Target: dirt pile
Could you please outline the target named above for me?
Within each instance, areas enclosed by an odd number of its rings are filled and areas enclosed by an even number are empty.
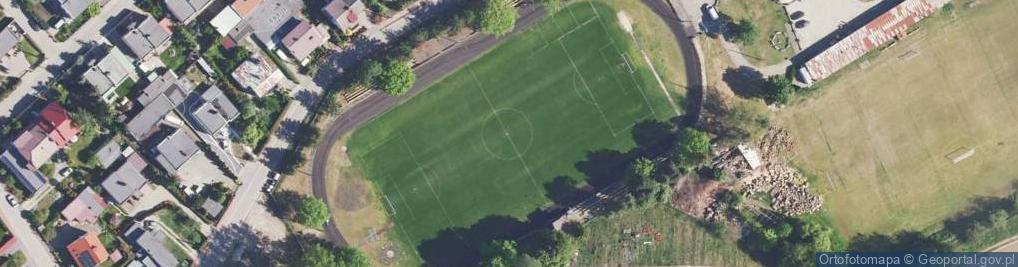
[[[770,195],[772,199],[772,208],[788,216],[794,216],[818,211],[822,206],[822,201],[819,196],[811,191],[807,181],[800,173],[785,162],[785,154],[793,148],[793,141],[784,129],[770,128],[760,141],[749,147],[755,150],[760,159],[760,165],[755,169],[750,168],[750,165],[739,149],[734,147],[722,152],[715,159],[713,166],[736,178],[736,188],[740,188],[747,195],[758,193],[764,193]]]

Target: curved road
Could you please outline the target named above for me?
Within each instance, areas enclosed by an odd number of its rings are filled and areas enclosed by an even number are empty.
[[[326,130],[324,137],[317,145],[312,163],[312,188],[314,196],[324,200],[328,200],[328,193],[325,186],[326,170],[329,154],[338,139],[355,128],[419,93],[439,79],[452,72],[500,42],[502,40],[491,36],[477,36],[440,56],[416,68],[417,81],[406,95],[397,97],[380,94],[375,94],[368,96],[335,119]],[[689,85],[689,96],[700,98],[703,84],[700,65],[695,47],[690,38],[697,32],[693,26],[684,26],[677,18],[670,5],[660,0],[641,0],[666,22],[679,44],[683,54]],[[515,32],[522,31],[543,18],[545,12],[536,5],[529,5],[521,8]],[[346,246],[347,242],[336,226],[334,221],[330,221],[326,227],[326,238],[335,245]],[[691,100],[692,106],[687,107],[691,114],[698,114],[700,102]],[[695,123],[697,117],[690,118]]]

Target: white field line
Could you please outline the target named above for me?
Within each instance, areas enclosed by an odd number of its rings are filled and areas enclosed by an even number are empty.
[[[520,153],[516,144],[510,136],[508,129],[498,116],[495,107],[490,99],[487,95],[482,85],[471,68],[465,68],[469,73],[481,92],[487,104],[489,105],[492,115],[500,125],[515,154],[523,166],[526,173],[535,188],[539,192],[543,190],[536,181],[528,165],[523,158],[521,153]],[[532,139],[534,138],[532,134]]]
[[[411,157],[415,162],[418,166],[418,169],[420,169],[422,174],[422,178],[424,179],[430,190],[440,206],[447,220],[449,221],[450,225],[454,225],[450,215],[446,208],[442,202],[439,196],[430,182],[427,171],[421,163],[417,159],[413,151],[404,137],[400,133],[400,138],[404,144]]]
[[[558,42],[569,60],[574,70],[577,74],[587,91],[590,96],[593,103],[595,107],[598,111],[612,135],[616,137],[616,132],[610,122],[607,118],[603,110],[600,106],[595,96],[591,90],[586,80],[568,51],[563,42],[560,39]]]
[[[653,106],[650,102],[649,98],[644,91],[644,88],[640,84],[639,80],[634,76],[635,71],[632,67],[628,65],[629,62],[625,54],[616,47],[613,41],[609,45],[625,62],[627,66],[631,71],[628,76],[636,87],[636,91],[642,96],[644,104],[651,112],[651,114],[642,118],[641,117],[641,121],[646,119],[648,117],[657,117],[657,113]],[[603,61],[604,60],[610,64],[610,61],[604,58],[604,54],[605,53],[601,52]],[[624,131],[632,127],[632,125],[626,128],[622,130]],[[621,88],[625,88],[621,84],[619,81]],[[639,122],[634,122],[633,125],[634,125]],[[604,26],[603,23],[602,21],[602,26]]]
[[[416,217],[414,212],[412,208],[409,206],[408,201],[405,197],[405,196],[402,192],[401,188],[397,185],[395,185],[396,190],[402,200],[403,205],[408,209],[410,215],[412,220],[416,221]],[[390,178],[389,180],[387,181],[392,182]]]
[[[639,42],[634,33],[630,32],[630,35],[634,41],[638,49],[642,55],[645,61],[650,68],[657,82],[661,89],[665,94],[667,99],[675,112],[676,116],[681,116],[681,110],[675,102],[662,79],[659,74],[648,55],[642,47]],[[601,16],[591,2],[590,4],[597,18],[601,18]],[[602,21],[602,26],[606,27],[603,23]]]

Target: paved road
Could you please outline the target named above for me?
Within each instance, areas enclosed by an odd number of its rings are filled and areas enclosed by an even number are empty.
[[[269,171],[268,167],[259,162],[250,162],[242,168],[238,176],[240,180],[240,184],[235,193],[234,198],[229,206],[224,212],[216,227],[221,229],[240,222],[247,217],[249,213],[257,207],[254,205],[260,205],[259,198],[263,195],[261,188],[267,179],[267,175]]]
[[[50,252],[49,248],[46,244],[32,227],[27,220],[21,217],[21,209],[12,207],[4,201],[0,205],[0,219],[12,234],[16,236],[20,245],[22,251],[25,255],[30,266],[57,266],[56,260]],[[6,197],[9,193],[5,190],[2,195]]]
[[[106,25],[109,19],[125,9],[137,10],[130,0],[112,0],[103,7],[99,15],[92,18],[86,23],[66,41],[57,43],[44,31],[33,29],[29,26],[29,20],[19,8],[15,8],[12,0],[0,0],[0,6],[6,11],[4,14],[11,17],[24,29],[28,36],[40,49],[44,53],[46,58],[39,66],[25,74],[21,77],[22,81],[10,95],[0,101],[0,117],[8,117],[21,111],[35,101],[35,97],[25,97],[31,95],[40,95],[49,89],[43,85],[64,70],[60,67],[65,63],[60,54],[77,52],[84,44],[95,42],[105,42],[104,38],[99,33],[101,28]]]

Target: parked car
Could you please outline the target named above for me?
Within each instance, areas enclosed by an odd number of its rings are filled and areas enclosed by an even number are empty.
[[[268,179],[263,187],[263,191],[266,193],[271,193],[274,188],[276,184],[276,181],[271,179]]]
[[[7,194],[6,196],[6,200],[10,206],[14,207],[18,207],[19,204],[14,196],[10,194]]]
[[[279,173],[272,171],[271,170],[268,174],[268,178],[272,180],[278,181],[279,180],[281,175]]]
[[[74,169],[70,167],[65,167],[59,171],[59,174],[64,177],[66,177],[70,175],[70,174],[74,172]]]

